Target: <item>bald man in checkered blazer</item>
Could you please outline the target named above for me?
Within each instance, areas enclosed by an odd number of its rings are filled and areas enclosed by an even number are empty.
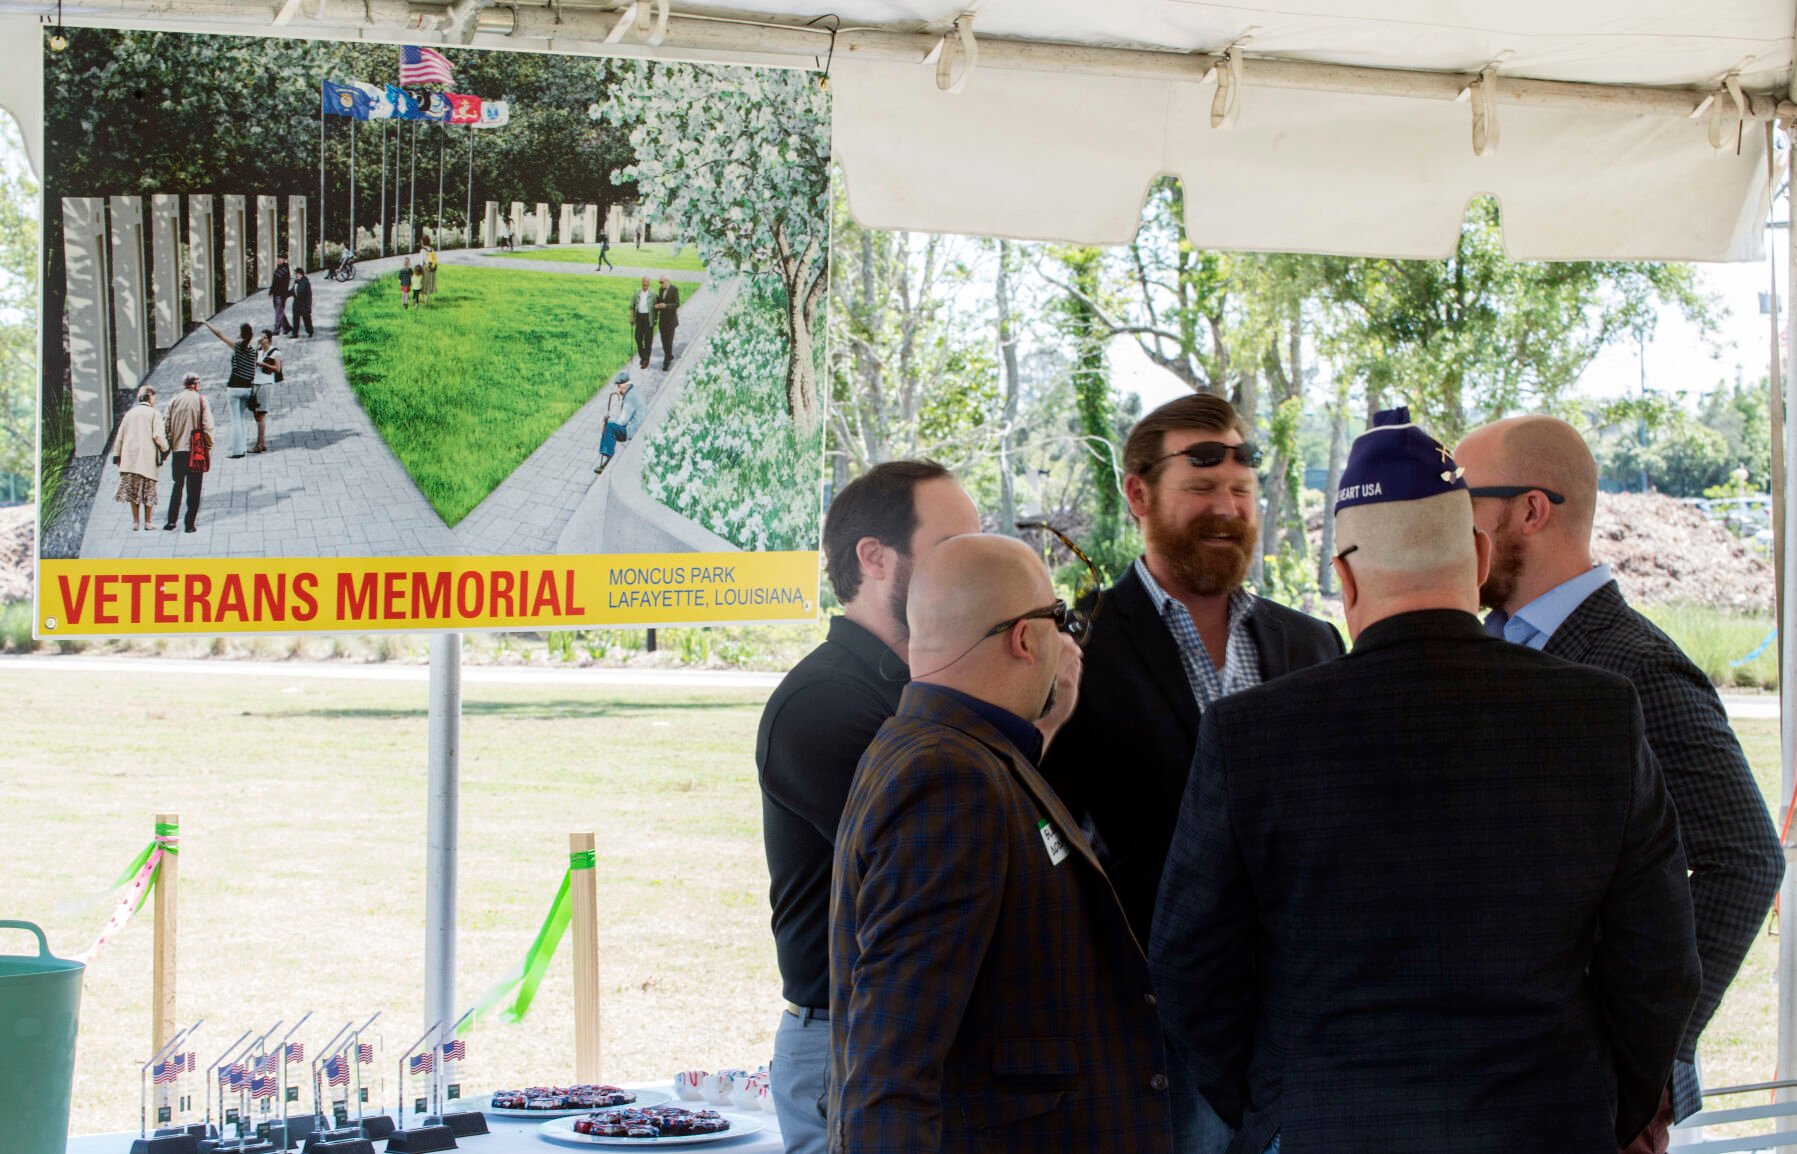
[[[1169,1090],[1159,1018],[1143,951],[1080,827],[1036,769],[1044,741],[1035,719],[1064,716],[1078,685],[1078,652],[1059,629],[1066,621],[1039,556],[1015,539],[974,535],[950,539],[918,562],[909,598],[911,684],[862,759],[837,832],[831,923],[831,1149],[838,1154],[996,1154],[1172,1154]]]

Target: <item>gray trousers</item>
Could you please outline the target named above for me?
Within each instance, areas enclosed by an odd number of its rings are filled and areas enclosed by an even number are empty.
[[[782,1010],[775,1037],[773,1062],[770,1073],[771,1089],[786,1154],[826,1154],[828,1147],[826,1123],[818,1104],[827,1091],[830,1059],[830,1023],[819,1020],[805,1021]]]

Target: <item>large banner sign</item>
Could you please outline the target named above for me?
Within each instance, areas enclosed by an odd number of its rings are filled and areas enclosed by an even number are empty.
[[[817,614],[830,129],[828,96],[803,72],[396,45],[72,28],[64,51],[45,51],[44,317],[37,636],[327,631],[512,629],[798,620]]]

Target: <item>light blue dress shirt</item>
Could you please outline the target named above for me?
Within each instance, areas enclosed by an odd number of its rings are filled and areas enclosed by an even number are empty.
[[[1599,564],[1539,596],[1513,614],[1507,616],[1500,610],[1494,610],[1485,621],[1487,633],[1541,651],[1562,623],[1592,594],[1613,579],[1608,565]]]

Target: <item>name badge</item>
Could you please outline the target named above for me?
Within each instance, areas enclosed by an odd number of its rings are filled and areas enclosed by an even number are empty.
[[[1059,866],[1068,856],[1068,851],[1057,830],[1044,818],[1037,825],[1052,865]]]

